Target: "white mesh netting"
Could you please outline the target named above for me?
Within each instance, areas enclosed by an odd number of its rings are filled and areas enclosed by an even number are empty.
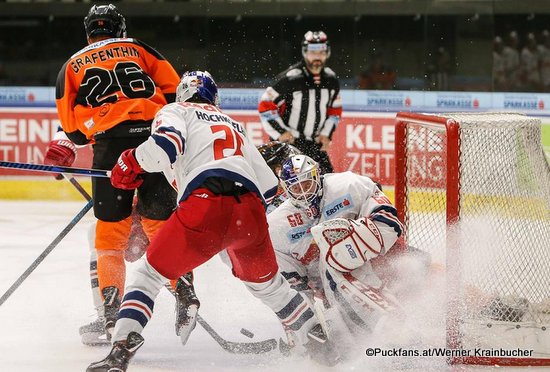
[[[533,347],[536,353],[535,357],[550,359],[550,169],[542,148],[540,120],[519,114],[507,113],[465,114],[438,115],[460,123],[459,190],[460,204],[459,222],[453,230],[457,252],[455,269],[459,270],[458,283],[452,283],[459,302],[458,314],[462,346],[467,347]],[[444,124],[430,123],[428,115],[422,123],[412,120],[407,124],[406,144],[405,183],[406,201],[405,210],[408,244],[430,252],[434,262],[445,265],[448,252],[446,220],[447,171],[450,165],[447,158],[447,145],[448,135]]]

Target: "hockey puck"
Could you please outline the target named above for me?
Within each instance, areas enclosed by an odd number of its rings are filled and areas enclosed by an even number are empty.
[[[246,329],[242,328],[240,331],[240,333],[249,338],[253,338],[254,336],[254,334],[250,331]]]

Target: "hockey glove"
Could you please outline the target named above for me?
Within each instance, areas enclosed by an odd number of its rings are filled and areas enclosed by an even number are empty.
[[[76,146],[69,140],[65,139],[53,139],[49,144],[45,154],[44,160],[44,164],[48,165],[63,166],[70,167],[74,163],[77,154],[76,150]],[[64,178],[61,174],[56,174],[55,177],[58,181]]]
[[[130,190],[135,189],[143,183],[143,180],[140,175],[144,172],[135,157],[135,149],[128,149],[121,154],[111,172],[111,183],[114,187],[126,190]]]

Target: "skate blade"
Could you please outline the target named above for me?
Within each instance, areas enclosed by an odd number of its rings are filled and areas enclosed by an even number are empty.
[[[177,333],[180,337],[180,342],[181,340],[182,345],[186,345],[191,333],[195,327],[197,322],[198,307],[194,305],[191,305],[188,310],[189,322],[180,326]]]
[[[111,342],[107,339],[107,337],[105,333],[87,333],[81,335],[81,340],[82,344],[89,346],[110,346]]]

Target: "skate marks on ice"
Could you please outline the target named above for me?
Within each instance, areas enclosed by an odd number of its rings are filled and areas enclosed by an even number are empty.
[[[94,319],[95,315],[89,285],[88,268],[89,262],[87,236],[88,227],[95,221],[90,212],[59,244],[41,264],[13,294],[0,309],[0,359],[2,370],[22,372],[84,371],[91,362],[103,358],[109,347],[88,347],[81,344],[78,328]],[[145,343],[132,362],[129,371],[253,371],[272,372],[300,368],[304,370],[316,370],[309,361],[284,358],[276,351],[262,355],[233,355],[225,351],[199,326],[191,335],[188,344],[183,348],[174,331],[174,298],[163,289],[155,306],[155,315],[144,332]],[[285,336],[274,314],[260,302],[251,296],[240,282],[231,276],[230,270],[217,257],[197,271],[197,291],[202,300],[201,312],[215,330],[228,341],[246,342]],[[0,201],[0,291],[4,292],[57,235],[83,206],[84,202]],[[252,330],[255,336],[251,339],[240,333],[241,328]]]
[[[365,357],[367,347],[392,347],[397,344],[403,347],[423,348],[444,343],[444,301],[442,283],[433,280],[423,293],[405,301],[404,305],[409,311],[405,325],[387,322],[370,336],[364,336],[346,350],[346,361],[337,367],[330,369],[296,357],[284,358],[276,351],[260,355],[234,355],[224,351],[202,328],[197,327],[184,348],[174,331],[174,298],[163,289],[155,306],[155,314],[144,333],[145,343],[133,359],[129,370],[133,372],[176,371],[279,372],[292,370],[313,371],[442,371],[479,369],[468,367],[448,367],[442,358],[415,358]],[[84,371],[91,362],[103,358],[108,351],[108,347],[88,347],[81,344],[77,328],[95,318],[89,287],[87,229],[95,220],[90,212],[62,241],[0,309],[0,359],[2,370],[22,372]],[[284,337],[284,333],[272,312],[250,295],[219,258],[214,258],[196,272],[196,289],[202,303],[200,312],[216,331],[227,340],[245,342]],[[46,247],[83,206],[85,202],[0,201],[0,291],[5,291],[8,287]],[[242,327],[254,332],[252,340],[240,333]],[[404,269],[403,274],[410,283],[416,278]],[[414,263],[409,263],[411,272],[415,272]]]

